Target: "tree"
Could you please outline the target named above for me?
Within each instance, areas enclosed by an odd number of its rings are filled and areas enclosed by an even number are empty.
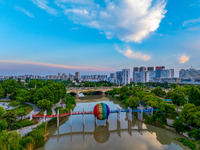
[[[7,150],[7,149],[16,150],[20,150],[21,147],[20,144],[21,137],[20,134],[16,133],[18,132],[16,131],[8,133],[6,130],[3,130],[0,134],[0,149]]]
[[[199,90],[195,87],[192,87],[190,90],[188,99],[190,104],[191,103],[192,103],[196,105],[197,106],[199,106],[200,104],[200,94]]]
[[[29,136],[22,138],[21,142],[20,142],[23,147],[24,148],[28,150],[32,150],[33,148],[34,143],[34,139],[30,136]]]
[[[48,100],[52,102],[54,102],[54,96],[51,90],[46,86],[42,87],[44,88],[41,88],[38,90],[37,91],[34,95],[34,99],[33,97],[34,101],[34,103],[38,104],[37,103],[37,101],[44,99]]]
[[[194,119],[193,122],[196,126],[200,127],[200,111],[197,111],[193,116]]]
[[[30,92],[24,89],[20,89],[16,91],[16,96],[15,97],[16,101],[18,101],[22,103],[22,104],[29,101],[31,96]]]
[[[42,99],[43,100],[39,100],[37,103],[37,107],[38,107],[44,110],[51,109],[53,105],[54,104],[50,101],[46,99]]]
[[[21,117],[22,120],[22,117],[26,115],[26,110],[25,112],[24,108],[22,108],[18,110],[17,115],[17,116]]]
[[[53,84],[48,84],[47,86],[52,92],[54,96],[54,100],[53,103],[55,103],[59,102],[61,98],[65,97],[66,93],[66,89],[64,84],[62,83],[51,83]]]
[[[138,105],[139,107],[139,98],[137,97],[129,97],[125,103],[126,107],[137,108]]]
[[[194,127],[194,129],[188,132],[188,134],[191,138],[195,138],[196,140],[200,140],[200,130],[199,129],[195,129]]]
[[[158,87],[153,90],[151,92],[160,97],[164,97],[162,96],[166,95],[166,92],[161,89],[163,88],[160,87]]]
[[[0,122],[0,132],[3,132],[1,131],[7,129],[8,125],[6,121],[6,120],[1,119]]]
[[[178,87],[178,84],[174,83],[173,83],[170,85],[171,89],[176,89],[174,88]]]
[[[31,88],[38,88],[36,89],[42,88],[44,83],[40,80],[36,79],[31,80],[28,84],[28,87]]]
[[[183,133],[185,130],[185,125],[184,125],[182,120],[181,119],[177,119],[173,122],[172,127],[175,128],[176,131],[179,132]]]
[[[0,98],[3,98],[5,93],[5,91],[0,83]]]
[[[194,115],[198,110],[199,112],[198,108],[193,104],[189,103],[187,105],[186,103],[183,107],[182,111],[180,115],[180,119],[184,120],[182,121],[190,125],[195,125],[194,121],[193,123],[194,119]]]
[[[178,106],[184,106],[182,105],[186,104],[187,101],[184,95],[182,93],[180,94],[175,94],[172,98],[173,105],[174,104]]]
[[[17,90],[20,86],[18,82],[13,79],[9,79],[7,80],[3,83],[3,87],[5,90],[6,94],[9,94]]]
[[[17,118],[16,119],[16,114],[12,111],[7,111],[3,116],[2,118],[6,120],[8,124],[8,125],[9,130],[11,126],[15,123]]]
[[[6,111],[7,110],[3,110],[5,109],[1,106],[0,107],[0,119],[5,115]]]
[[[172,98],[175,94],[175,92],[171,91],[167,92],[167,93],[165,98],[168,99],[172,99]]]

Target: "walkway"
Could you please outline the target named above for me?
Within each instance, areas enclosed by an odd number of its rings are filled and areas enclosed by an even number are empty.
[[[21,134],[22,137],[29,133],[30,132],[39,125],[43,123],[44,121],[42,117],[39,122],[37,124],[29,126],[16,130],[17,132]],[[42,110],[35,105],[36,104],[28,103],[29,102],[25,103],[28,104],[32,106],[33,106],[33,111],[30,113],[37,114]],[[60,102],[54,105],[53,105],[52,109],[52,113],[55,113],[56,114],[55,108],[60,106],[61,99]],[[23,119],[30,118],[30,114],[29,114],[24,117],[23,118]],[[48,122],[53,118],[46,118],[46,122]]]

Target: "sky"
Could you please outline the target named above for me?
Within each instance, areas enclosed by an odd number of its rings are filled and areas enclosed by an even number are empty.
[[[193,67],[200,70],[200,0],[22,0],[0,0],[0,75],[35,74],[56,74],[59,72],[72,73],[79,71],[83,74],[108,74],[124,68],[131,68],[141,66],[156,66],[163,65],[170,69],[175,69],[175,75],[178,76],[178,71],[183,68],[187,69]]]

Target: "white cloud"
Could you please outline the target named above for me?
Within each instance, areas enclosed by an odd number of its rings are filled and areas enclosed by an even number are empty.
[[[105,7],[101,7],[100,5],[96,3],[92,0],[57,0],[53,2],[61,8],[65,10],[62,11],[76,24],[79,24],[93,28],[97,29],[105,34],[109,38],[118,38],[123,41],[130,42],[128,41],[140,42],[148,36],[152,32],[157,30],[161,21],[165,16],[166,11],[165,8],[166,3],[165,0],[154,0],[156,1],[148,0],[117,0],[113,1],[109,0],[105,0]],[[42,8],[45,9],[46,5],[45,0],[31,0],[33,1]]]
[[[32,0],[32,2],[40,8],[45,10],[46,11],[50,14],[57,15],[58,13],[58,11],[57,10],[53,8],[48,6],[49,2],[46,0]]]
[[[140,52],[135,51],[128,47],[127,46],[126,50],[121,50],[116,47],[116,50],[120,53],[127,57],[127,58],[134,59],[138,59],[143,61],[147,61],[151,59],[151,56],[147,54],[144,54]]]
[[[180,64],[181,64],[185,63],[189,61],[190,57],[183,54],[179,57],[178,58]]]
[[[31,13],[23,8],[19,7],[20,6],[15,6],[15,8],[17,11],[21,11],[22,12],[26,15],[32,18],[35,18],[35,16]]]
[[[200,18],[196,18],[198,19],[194,19],[188,20],[183,22],[183,26],[185,27],[186,26],[190,26],[194,25],[198,23],[200,23]]]

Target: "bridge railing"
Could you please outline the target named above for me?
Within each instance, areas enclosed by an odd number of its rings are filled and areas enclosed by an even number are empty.
[[[84,111],[86,112],[80,111],[77,111],[70,113],[71,112],[59,114],[58,116],[61,117],[73,115],[83,115],[83,113],[86,114],[94,114],[94,112],[92,111]],[[153,110],[151,109],[142,109],[144,110],[136,109],[132,109],[132,112],[150,112]],[[38,118],[42,118],[45,116],[43,115],[37,114],[33,114],[32,117]],[[44,117],[49,118],[56,118],[57,116],[57,114],[53,115],[47,115]],[[129,112],[129,109],[121,109],[120,112]],[[110,110],[110,113],[118,113],[118,110]],[[157,111],[158,109],[159,108],[154,108],[153,111]]]

